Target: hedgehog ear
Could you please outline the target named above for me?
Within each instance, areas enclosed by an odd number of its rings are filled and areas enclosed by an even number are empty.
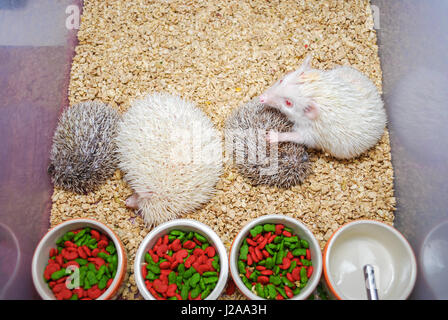
[[[302,64],[300,69],[303,71],[307,71],[311,69],[311,62],[313,57],[312,54],[308,54],[304,60]]]
[[[317,105],[313,102],[311,102],[306,108],[305,106],[304,112],[305,116],[306,116],[311,120],[315,120],[318,118],[319,114],[319,109]]]
[[[302,78],[305,72],[309,71],[313,68],[311,66],[312,56],[310,53],[304,60],[302,64],[298,70],[296,70],[295,75],[297,80],[296,81],[300,84],[304,82]]]

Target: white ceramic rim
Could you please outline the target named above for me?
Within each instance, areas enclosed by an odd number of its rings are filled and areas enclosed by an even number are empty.
[[[255,294],[246,287],[240,278],[237,264],[240,245],[251,229],[257,225],[270,222],[275,223],[281,223],[288,227],[299,228],[305,233],[307,237],[306,239],[318,254],[314,254],[312,257],[313,267],[313,275],[303,291],[289,300],[303,300],[310,296],[316,288],[320,281],[322,273],[322,254],[319,242],[317,240],[311,231],[301,222],[291,217],[282,215],[266,215],[253,220],[245,225],[238,234],[232,245],[229,261],[231,274],[236,285],[243,294],[248,298],[252,300],[266,300]],[[273,222],[274,219],[278,222]]]
[[[145,300],[157,300],[147,289],[141,273],[141,266],[143,265],[145,253],[150,249],[148,247],[150,242],[166,234],[166,229],[181,229],[190,227],[198,229],[216,249],[220,259],[220,271],[218,281],[214,289],[204,300],[216,300],[222,293],[226,285],[228,277],[228,270],[229,268],[227,254],[226,250],[219,236],[208,226],[202,223],[192,219],[175,219],[161,224],[148,233],[140,245],[135,256],[134,265],[134,277],[138,288]]]
[[[123,259],[122,250],[123,246],[112,230],[104,224],[94,219],[82,218],[78,219],[74,219],[63,222],[48,231],[40,241],[33,254],[32,267],[32,276],[34,285],[39,295],[45,300],[56,300],[54,295],[46,293],[48,292],[42,288],[43,282],[43,274],[38,274],[38,261],[37,257],[42,254],[48,255],[48,252],[43,252],[44,245],[53,234],[60,232],[60,230],[65,228],[73,224],[85,224],[85,227],[93,227],[101,231],[106,233],[113,242],[116,248],[118,258],[117,273],[110,287],[99,297],[95,300],[103,300],[111,295],[114,291],[118,289],[120,278],[120,271],[125,272],[127,270],[123,270]]]
[[[347,230],[362,224],[372,224],[384,228],[389,231],[397,237],[404,246],[409,255],[411,259],[411,275],[409,279],[408,285],[401,296],[395,300],[403,300],[407,299],[412,292],[415,285],[417,273],[417,266],[415,254],[412,248],[407,240],[397,229],[382,222],[374,220],[356,220],[348,223],[339,228],[332,236],[329,240],[327,246],[325,254],[325,273],[327,277],[326,281],[330,281],[331,287],[340,298],[345,300],[347,299],[344,294],[337,289],[331,276],[329,264],[331,252],[331,250],[335,241],[341,234]]]

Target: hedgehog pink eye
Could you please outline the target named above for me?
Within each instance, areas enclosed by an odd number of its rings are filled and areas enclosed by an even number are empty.
[[[287,107],[291,107],[292,106],[292,102],[290,100],[286,99],[285,98],[285,103]]]
[[[279,83],[282,83],[283,82],[282,78]]]

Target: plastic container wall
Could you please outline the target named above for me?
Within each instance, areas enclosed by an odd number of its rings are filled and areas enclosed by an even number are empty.
[[[80,0],[0,0],[0,7],[0,299],[29,299],[38,298],[31,279],[31,262],[33,253],[38,242],[48,229],[51,198],[53,188],[46,172],[52,136],[62,107],[67,105],[67,93],[71,63],[74,51],[78,19],[77,14],[82,8]]]
[[[373,0],[372,5],[380,48],[380,55],[383,73],[383,84],[384,98],[388,113],[391,138],[392,158],[395,171],[395,186],[397,201],[396,221],[395,225],[407,238],[414,249],[418,263],[418,277],[411,299],[448,299],[448,128],[448,62],[446,54],[448,50],[448,0]]]

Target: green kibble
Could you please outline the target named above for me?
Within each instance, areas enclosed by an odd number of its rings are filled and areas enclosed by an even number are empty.
[[[302,239],[303,240],[300,240],[301,247],[304,247],[302,248],[308,249],[309,247],[309,245],[307,241]]]
[[[84,236],[86,232],[85,229],[83,229],[74,236],[73,241],[77,242],[75,241],[77,241]]]
[[[201,299],[205,299],[211,292],[213,290],[209,287],[207,287],[201,294]]]
[[[63,240],[66,241],[72,240],[73,239],[75,235],[74,233],[70,231],[71,232],[67,232],[63,237]]]
[[[305,266],[311,266],[312,264],[313,263],[309,260],[305,259],[301,259],[301,261],[304,267]]]
[[[263,230],[266,232],[275,232],[275,225],[273,224],[264,224],[263,226]]]
[[[174,230],[170,231],[169,235],[175,236],[177,237],[185,234],[185,233],[179,230]]]
[[[110,254],[114,254],[116,251],[116,249],[112,242],[106,247],[106,251],[110,253]]]
[[[99,257],[107,261],[111,259],[111,256],[103,252],[100,252],[96,255]]]
[[[82,287],[86,290],[91,288],[91,284],[89,282],[88,278],[86,277],[84,281],[84,287]]]
[[[306,283],[308,280],[307,274],[307,270],[305,268],[301,268],[300,273],[300,279],[301,283]]]
[[[212,271],[209,271],[205,272],[201,275],[204,277],[216,276],[218,275],[217,272]]]
[[[280,277],[275,275],[271,275],[269,279],[271,283],[275,285],[279,285],[281,283],[281,279]]]
[[[61,269],[52,273],[51,275],[51,279],[53,280],[57,280],[65,276],[66,274],[66,269],[64,268]]]
[[[75,294],[73,295],[72,296],[69,300],[78,300],[78,295]]]
[[[265,298],[263,289],[260,283],[257,283],[255,287],[255,289],[257,293],[257,295],[261,297],[261,298]]]
[[[285,277],[282,277],[281,279],[285,285],[286,285],[291,288],[293,288],[295,285],[289,280]]]
[[[200,286],[201,290],[205,290],[206,288],[206,286],[202,277],[199,282],[199,288]]]
[[[198,273],[196,273],[191,277],[190,281],[190,285],[195,288],[200,280],[201,278],[200,274]]]
[[[271,255],[274,255],[274,253],[272,249],[270,247],[266,246],[265,248],[267,252]]]
[[[296,249],[292,251],[293,256],[305,256],[306,254],[306,249],[300,248],[298,249]]]
[[[173,297],[170,297],[166,300],[178,300],[176,296],[171,296]]]
[[[268,295],[269,299],[274,299],[276,298],[276,294],[277,292],[274,285],[270,284],[267,285],[268,291]]]
[[[283,236],[278,236],[272,241],[276,244],[280,243],[283,239]]]
[[[272,269],[274,265],[274,260],[270,257],[269,256],[266,260],[265,267],[268,269]]]
[[[196,287],[192,290],[191,290],[190,294],[192,299],[197,298],[199,295],[201,291],[199,286]]]
[[[212,264],[213,268],[219,272],[220,270],[220,266],[219,262],[218,262],[214,260],[213,262],[212,260]]]
[[[249,252],[249,247],[245,242],[241,247],[240,252],[239,259],[243,260],[247,260],[248,250]]]
[[[99,269],[96,275],[97,280],[100,280],[103,276],[106,271],[107,268],[106,265],[102,265]]]
[[[293,292],[294,295],[298,295],[301,291],[301,288],[298,287],[294,289]]]
[[[254,271],[254,273],[253,271],[249,277],[249,280],[256,281],[258,276],[259,276],[259,273],[256,271]]]
[[[238,269],[240,273],[244,274],[246,272],[245,268],[246,269],[245,263],[241,260],[239,260],[238,263]]]
[[[198,241],[199,240],[202,243],[208,243],[207,239],[203,236],[200,234],[196,232],[195,231],[194,235]]]
[[[206,277],[208,278],[204,278],[204,282],[206,285],[209,284],[216,283],[218,281],[218,277]]]
[[[85,259],[80,258],[76,258],[75,261],[81,266],[83,266],[87,264],[89,262]]]
[[[153,272],[155,274],[160,274],[161,270],[160,272],[160,267],[157,265],[148,263],[146,267],[148,270],[149,271]]]
[[[175,283],[176,281],[177,276],[175,272],[176,271],[171,271],[169,275],[168,274],[168,278],[169,284]]]
[[[88,281],[90,285],[93,285],[97,283],[98,281],[96,277],[96,276],[95,272],[92,271],[88,271],[86,275]]]
[[[106,275],[103,275],[98,283],[98,288],[101,290],[105,288],[107,284],[108,278]]]
[[[188,297],[189,290],[189,286],[187,285],[183,285],[181,289],[180,294],[183,300],[186,300]]]
[[[284,289],[280,287],[276,287],[276,289],[285,299],[289,299],[288,298],[286,294]]]
[[[293,261],[292,261],[290,266],[287,271],[291,273],[294,268],[296,268],[297,265],[297,261],[295,260]]]
[[[242,278],[242,280],[246,287],[250,290],[252,290],[252,285],[249,281],[244,275]]]
[[[250,233],[252,237],[255,237],[262,232],[263,232],[263,227],[260,225],[258,225],[256,226],[250,230]]]
[[[185,271],[185,267],[184,263],[180,264],[179,264],[177,269],[178,271],[178,275],[181,277],[183,277],[183,275]]]
[[[194,234],[193,232],[189,232],[186,237],[187,240],[189,240],[193,238]]]
[[[195,272],[196,274],[196,270],[192,267],[191,267],[183,274],[183,278],[186,279],[190,278]]]

